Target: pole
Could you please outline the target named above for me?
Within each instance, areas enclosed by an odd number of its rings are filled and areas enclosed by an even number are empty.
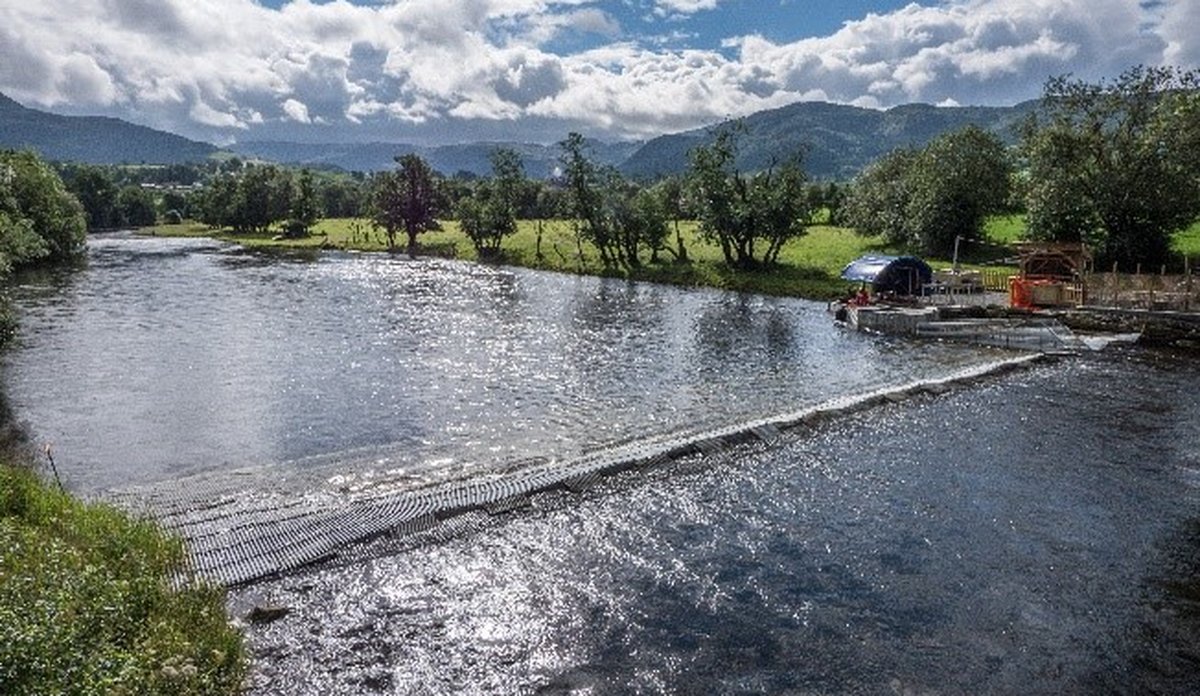
[[[1118,273],[1118,262],[1114,261],[1112,269],[1112,284],[1113,288],[1112,303],[1113,307],[1119,307],[1119,285],[1120,283]]]
[[[1186,312],[1190,311],[1191,300],[1193,287],[1193,279],[1191,270],[1189,257],[1185,254],[1185,288],[1184,311]]]
[[[52,445],[48,442],[44,447],[44,454],[48,461],[55,480],[60,491],[64,491],[64,488],[58,473],[52,454]]]
[[[959,268],[959,264],[958,260],[959,256],[959,248],[962,237],[961,235],[956,235],[953,254],[952,270],[957,274]]]

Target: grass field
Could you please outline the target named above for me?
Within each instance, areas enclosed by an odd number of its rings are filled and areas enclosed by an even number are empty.
[[[678,264],[670,254],[661,254],[657,264],[646,259],[639,269],[605,269],[594,249],[585,243],[580,247],[570,221],[556,220],[541,223],[540,258],[538,254],[538,222],[520,220],[517,232],[504,240],[501,263],[568,273],[603,275],[688,286],[704,286],[772,295],[827,299],[844,295],[848,284],[838,276],[847,263],[865,253],[903,253],[877,237],[863,237],[846,228],[821,225],[810,227],[806,235],[785,245],[776,267],[754,271],[734,270],[725,265],[719,247],[701,239],[695,221],[679,224],[690,263]],[[284,241],[270,235],[260,236],[239,235],[211,230],[201,225],[189,224],[148,228],[143,233],[170,236],[212,236],[254,248],[387,250],[384,235],[360,219],[333,219],[320,221],[308,238]],[[446,221],[442,230],[421,235],[422,253],[478,261],[474,247],[453,221]],[[968,261],[995,259],[995,251],[990,254],[963,254]],[[936,267],[950,265],[950,259],[928,259]]]

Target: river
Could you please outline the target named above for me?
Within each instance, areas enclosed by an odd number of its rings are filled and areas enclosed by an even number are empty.
[[[1200,378],[1193,359],[1170,353],[1118,348],[996,376],[974,386],[890,403],[780,436],[617,475],[582,491],[551,491],[506,514],[469,513],[417,534],[385,538],[338,560],[233,591],[232,611],[263,601],[289,607],[287,617],[247,628],[255,661],[250,690],[265,693],[1189,693],[1200,673]],[[85,270],[27,278],[16,292],[23,336],[3,360],[8,397],[39,439],[52,442],[67,485],[90,496],[120,488],[185,486],[199,477],[306,491],[328,483],[388,477],[406,487],[486,476],[655,437],[703,431],[1004,359],[1006,352],[844,333],[813,303],[455,263],[339,253],[306,258],[252,254],[212,242],[119,236],[93,239]]]

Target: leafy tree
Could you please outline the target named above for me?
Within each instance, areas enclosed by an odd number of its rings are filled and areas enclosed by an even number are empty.
[[[726,264],[741,268],[757,267],[756,244],[766,242],[761,263],[774,263],[785,242],[804,234],[810,215],[803,189],[805,176],[798,163],[798,158],[753,174],[745,174],[735,169],[736,143],[739,127],[719,129],[710,145],[697,147],[691,154],[690,181],[704,237],[720,245]]]
[[[172,213],[179,218],[187,217],[191,215],[189,198],[184,194],[177,191],[166,191],[162,195],[158,202],[158,211],[164,218]]]
[[[605,187],[613,184],[615,176],[604,171],[590,159],[585,138],[577,132],[572,132],[559,145],[563,152],[560,159],[568,197],[568,212],[575,221],[578,237],[590,242],[597,250],[605,267],[612,267],[618,264],[620,257],[610,218],[605,209]]]
[[[228,224],[238,233],[265,233],[273,220],[270,198],[274,192],[273,182],[275,166],[257,166],[253,165],[245,168],[237,182],[236,191],[229,214]]]
[[[92,165],[78,165],[64,171],[64,179],[68,188],[83,205],[87,219],[88,229],[108,229],[122,225],[117,201],[119,192],[111,173],[100,167]]]
[[[809,206],[814,212],[823,209],[827,212],[827,219],[830,224],[839,224],[844,218],[843,209],[846,199],[846,190],[836,182],[828,182],[824,184],[814,183],[805,190],[809,200]]]
[[[6,276],[15,268],[48,260],[64,262],[83,253],[86,231],[86,220],[82,206],[67,190],[58,174],[32,152],[0,151],[0,276]],[[0,344],[15,336],[16,320],[6,297],[0,293]]]
[[[350,176],[340,175],[326,178],[320,181],[318,187],[318,197],[325,217],[332,218],[353,218],[362,217],[366,210],[363,181]]]
[[[920,150],[899,149],[880,159],[858,177],[845,204],[844,219],[864,235],[883,235],[890,243],[932,254],[946,254],[952,251],[956,237],[980,237],[987,216],[1002,209],[1007,201],[1011,175],[1011,166],[1004,145],[994,136],[974,126],[941,135]]]
[[[542,249],[542,243],[545,221],[559,217],[567,206],[565,193],[563,189],[540,182],[527,181],[522,208],[522,217],[534,220],[536,227],[535,258],[539,263],[545,258]]]
[[[216,229],[233,225],[234,207],[238,197],[239,182],[235,175],[229,174],[219,174],[212,179],[199,195],[195,206],[197,219],[211,228]]]
[[[1091,183],[1096,177],[1091,155],[1067,129],[1048,128],[1036,133],[1027,133],[1022,146],[1027,163],[1027,174],[1023,185],[1027,217],[1028,233],[1032,238],[1045,241],[1083,242],[1097,248],[1104,244],[1099,215],[1090,195]]]
[[[1200,71],[1171,68],[1134,67],[1111,82],[1088,83],[1063,77],[1051,79],[1045,87],[1045,115],[1028,123],[1021,144],[1029,169],[1027,201],[1031,234],[1040,238],[1090,241],[1100,249],[1099,261],[1159,265],[1168,259],[1171,233],[1192,224],[1200,213]]]
[[[303,237],[308,235],[311,228],[318,220],[320,215],[313,175],[310,170],[304,169],[299,176],[294,196],[290,202],[289,220],[286,226],[286,235],[293,237]]]
[[[889,243],[905,246],[911,242],[908,213],[908,207],[911,196],[908,174],[914,167],[919,155],[917,150],[909,148],[899,148],[879,159],[866,168],[855,181],[843,211],[844,221],[863,235],[870,236],[882,235]]]
[[[0,192],[0,205],[4,205],[8,219],[8,232],[20,241],[17,245],[21,250],[9,256],[10,265],[18,265],[43,258],[53,261],[66,261],[83,254],[86,238],[86,218],[81,204],[66,188],[58,174],[35,154],[27,151],[15,152],[0,152],[0,178],[3,188]],[[24,231],[27,227],[41,239],[41,244],[32,243]]]
[[[121,225],[135,227],[153,226],[157,220],[155,201],[153,196],[149,192],[137,185],[130,185],[122,188],[118,195],[117,203],[120,213]]]
[[[984,222],[989,214],[1002,210],[1007,201],[1011,174],[1011,167],[1005,146],[997,137],[974,126],[941,135],[924,148],[908,175],[911,197],[908,208],[910,242],[926,253],[945,255],[952,252],[957,237],[977,238],[982,236]]]
[[[688,216],[688,207],[687,188],[683,179],[677,176],[668,176],[657,183],[655,189],[662,206],[664,215],[672,223],[676,244],[675,248],[665,247],[665,249],[673,254],[678,262],[687,263],[689,259],[680,229],[680,221]]]
[[[639,250],[647,247],[651,252],[651,262],[657,262],[659,252],[665,248],[669,231],[665,210],[659,197],[651,189],[627,190],[615,198],[614,226],[615,234],[623,260],[630,267],[640,267]]]
[[[415,253],[417,246],[417,236],[423,232],[438,228],[437,217],[442,204],[433,172],[426,161],[415,153],[396,158],[398,169],[377,174],[372,181],[372,216],[375,226],[385,229],[389,249],[395,249],[395,234],[402,229],[407,236],[409,254]]]
[[[499,148],[490,153],[494,176],[476,185],[474,194],[461,198],[457,205],[457,213],[463,230],[472,241],[481,258],[490,258],[498,256],[503,239],[516,231],[516,211],[520,203],[525,181],[523,166],[520,155],[511,149]]]

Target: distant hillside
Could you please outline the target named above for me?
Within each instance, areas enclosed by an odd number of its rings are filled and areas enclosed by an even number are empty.
[[[747,172],[765,168],[775,159],[804,149],[806,172],[815,179],[842,180],[852,178],[868,164],[899,146],[922,146],[938,135],[973,124],[995,133],[1007,142],[1015,142],[1017,125],[1038,106],[1036,101],[1009,107],[937,107],[921,104],[905,105],[882,111],[818,102],[802,102],[745,117],[746,132],[739,140],[738,167]],[[134,163],[165,164],[200,161],[218,151],[215,146],[112,118],[63,116],[29,109],[0,93],[0,148],[33,148],[52,160],[107,164]],[[489,153],[498,146],[510,147],[522,154],[527,175],[543,179],[556,169],[562,151],[555,145],[486,142],[429,147],[395,143],[310,144],[266,141],[238,143],[228,148],[241,156],[292,165],[367,172],[393,168],[395,156],[416,152],[422,156],[438,171],[449,176],[464,171],[483,176],[490,173]],[[691,131],[658,137],[644,143],[607,143],[591,140],[592,156],[599,163],[615,166],[630,177],[650,179],[686,171],[689,151],[712,138],[708,128]]]
[[[214,145],[195,141],[173,134],[129,123],[115,118],[62,116],[27,108],[0,93],[0,147],[10,149],[33,149],[49,160],[107,164],[172,164],[201,161],[218,150]]]
[[[829,180],[849,180],[874,160],[898,147],[924,145],[940,134],[972,124],[994,133],[1007,142],[1016,142],[1016,128],[1025,117],[1036,109],[1038,102],[1028,102],[1010,107],[938,107],[921,104],[906,105],[883,111],[817,102],[801,102],[777,109],[757,113],[743,119],[747,131],[739,139],[738,168],[747,171],[760,170],[770,165],[772,161],[802,149],[805,153],[805,170],[811,177]],[[662,136],[649,141],[619,167],[625,174],[637,178],[652,178],[684,172],[688,165],[688,152],[697,146],[711,141],[710,129],[699,129],[683,133]]]
[[[561,152],[559,146],[523,143],[475,143],[427,147],[398,143],[332,144],[311,144],[265,141],[233,144],[229,149],[242,156],[263,159],[280,163],[320,168],[334,167],[349,171],[378,171],[395,167],[395,156],[417,153],[427,160],[434,169],[448,176],[463,171],[482,176],[491,174],[490,153],[498,147],[510,148],[521,154],[527,176],[544,178],[550,175],[558,163]],[[592,155],[597,162],[618,166],[641,147],[641,143],[606,143],[591,141]]]

